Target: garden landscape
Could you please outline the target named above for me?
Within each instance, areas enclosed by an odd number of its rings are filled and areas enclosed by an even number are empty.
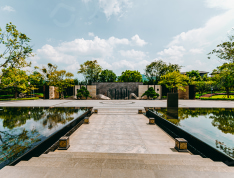
[[[3,0],[0,4],[0,14],[2,18],[0,26],[0,177],[144,177],[233,177],[234,167],[234,53],[233,2],[228,0],[221,1],[199,0],[195,2],[173,1],[164,2],[149,0],[145,1],[119,0],[83,0],[66,2],[62,1],[38,2],[33,0],[29,3]]]

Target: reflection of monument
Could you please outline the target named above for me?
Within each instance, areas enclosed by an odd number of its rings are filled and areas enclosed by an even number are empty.
[[[170,119],[178,119],[178,107],[168,107],[167,110],[167,118]]]

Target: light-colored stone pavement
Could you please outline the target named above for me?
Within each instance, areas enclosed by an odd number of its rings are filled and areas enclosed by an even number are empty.
[[[107,107],[111,108],[122,107],[134,108],[151,107],[166,107],[168,101],[164,100],[113,100],[109,101],[101,100],[35,100],[31,100],[29,101],[0,101],[0,107],[8,107],[6,106],[13,107],[97,107],[101,108],[102,107],[107,108]],[[202,108],[234,108],[234,101],[216,101],[212,100],[208,101],[198,100],[179,100],[179,107],[183,107],[185,108],[189,107]]]
[[[70,136],[70,148],[65,151],[57,151],[60,152],[92,152],[115,153],[134,153],[157,154],[190,154],[188,153],[178,153],[174,148],[175,143],[173,139],[162,130],[162,129],[155,125],[148,125],[149,119],[142,114],[124,114],[126,115],[111,114],[107,115],[103,114],[93,114],[90,118],[90,124],[84,124],[76,131]],[[121,112],[121,109],[118,111]]]

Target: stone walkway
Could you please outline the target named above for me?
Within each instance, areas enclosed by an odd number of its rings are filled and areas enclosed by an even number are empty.
[[[127,114],[123,107],[121,110],[120,108],[113,110],[111,114],[109,109],[102,110],[99,108],[98,114],[93,114],[90,118],[90,124],[84,124],[76,131],[70,136],[70,148],[65,151],[57,151],[60,152],[92,152],[115,153],[135,153],[158,154],[190,154],[188,153],[181,153],[177,152],[174,148],[175,143],[173,139],[168,135],[160,128],[156,125],[149,125],[148,123],[149,121],[147,117],[142,114],[137,114],[138,109],[133,110]],[[126,113],[123,115],[118,113]]]
[[[167,105],[167,101],[165,100],[113,100],[109,101],[103,100],[32,100],[28,101],[0,101],[0,107],[8,107],[6,106],[13,107],[101,107],[108,108],[123,107],[134,108],[155,107],[166,107]],[[189,108],[187,107],[196,108],[234,108],[234,101],[218,101],[212,100],[208,101],[200,100],[179,100],[179,107]]]

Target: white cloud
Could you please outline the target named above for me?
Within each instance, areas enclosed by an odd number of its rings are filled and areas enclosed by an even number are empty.
[[[146,57],[146,56],[145,52],[139,51],[135,51],[133,48],[132,50],[128,50],[126,51],[120,50],[119,52],[123,57],[127,57],[128,58],[140,60]]]
[[[7,6],[5,6],[1,8],[3,11],[14,12],[15,10],[13,7],[9,6],[5,5]]]
[[[38,57],[40,57],[42,59],[48,59],[55,63],[60,63],[71,64],[75,62],[76,60],[76,58],[74,56],[68,55],[64,53],[63,53],[52,46],[47,44],[42,47],[42,48],[37,50]]]
[[[189,52],[193,54],[199,54],[203,53],[203,49],[199,49],[193,48],[195,49],[190,49]]]
[[[168,47],[175,45],[180,45],[187,46],[193,48],[197,48],[210,46],[212,43],[217,42],[221,42],[222,38],[220,38],[226,35],[225,33],[233,27],[234,13],[234,8],[233,10],[229,10],[222,14],[214,17],[207,21],[207,22],[203,27],[195,29],[190,30],[186,32],[182,32],[182,33],[174,37],[172,41],[169,43]]]
[[[124,9],[132,7],[132,2],[129,0],[99,0],[99,5],[101,9],[102,9],[105,14],[108,20],[113,15],[122,15],[124,13]]]
[[[87,34],[92,37],[94,36],[94,33],[90,32]]]
[[[147,53],[143,51],[138,51],[134,49],[126,50],[121,49],[128,47],[132,47],[132,40],[125,38],[117,38],[113,36],[107,39],[102,39],[96,36],[92,40],[80,39],[76,39],[72,41],[62,42],[55,46],[47,44],[43,46],[35,52],[37,53],[36,61],[40,64],[46,64],[50,62],[59,66],[68,71],[75,72],[79,69],[79,65],[88,60],[97,60],[100,65],[105,69],[110,69],[117,73],[122,73],[120,72],[127,69],[134,70],[138,70],[143,72],[143,68],[149,63]]]
[[[163,50],[163,51],[156,53],[161,56],[162,56],[163,60],[167,62],[175,63],[179,64],[177,63],[181,63],[183,62],[182,58],[184,55],[186,50],[185,49],[183,46],[172,46],[169,48]]]
[[[208,7],[211,8],[216,8],[229,9],[233,9],[234,7],[234,1],[232,0],[207,0],[205,1]]]
[[[139,46],[143,46],[147,44],[147,42],[143,41],[145,40],[139,39],[141,38],[137,35],[134,36],[130,39],[132,39],[132,43],[135,45]]]
[[[185,53],[183,53],[185,50],[183,46],[173,46],[167,49],[165,49],[162,51],[157,53],[158,55],[165,56],[172,56],[183,57],[183,54]]]

